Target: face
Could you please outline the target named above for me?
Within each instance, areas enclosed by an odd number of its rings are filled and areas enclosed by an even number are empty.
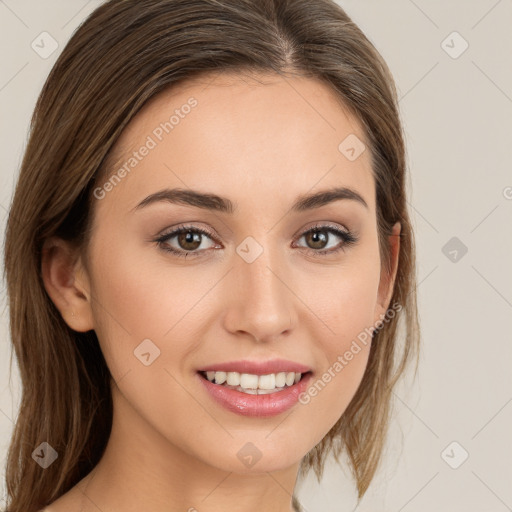
[[[130,123],[114,148],[118,160],[109,179],[97,188],[91,243],[78,280],[87,299],[78,314],[90,320],[114,379],[113,398],[118,423],[129,422],[132,436],[161,453],[177,447],[192,460],[230,472],[273,471],[293,466],[324,437],[346,409],[361,382],[371,344],[357,341],[386,312],[395,276],[381,276],[376,215],[375,190],[368,149],[358,155],[366,139],[361,127],[324,84],[311,79],[260,76],[260,82],[233,75],[218,75],[213,79],[190,82],[153,98]],[[201,369],[247,373],[246,382],[254,382],[252,375],[287,373],[299,367],[303,366],[304,381],[270,394],[257,395],[227,390],[225,385],[207,383]],[[304,202],[305,197],[339,188],[351,189],[352,197],[337,196]],[[265,362],[284,359],[284,366],[250,367],[235,362]],[[249,453],[262,457],[252,469],[239,455]],[[212,387],[221,388],[226,404]],[[188,193],[171,195],[174,188]]]

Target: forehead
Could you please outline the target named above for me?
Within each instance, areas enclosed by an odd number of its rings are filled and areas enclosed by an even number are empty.
[[[362,148],[367,147],[366,137],[361,124],[329,86],[316,79],[301,77],[284,77],[274,74],[245,75],[224,72],[207,75],[178,84],[152,98],[129,123],[114,147],[110,169],[113,174],[124,165],[127,171],[121,187],[116,186],[113,194],[132,202],[144,194],[154,193],[157,188],[177,186],[237,197],[243,191],[250,191],[257,197],[270,191],[277,195],[301,194],[315,187],[349,186],[360,191],[372,209],[375,201],[370,152],[365,149],[356,160],[349,159],[343,151],[347,141],[357,140]]]

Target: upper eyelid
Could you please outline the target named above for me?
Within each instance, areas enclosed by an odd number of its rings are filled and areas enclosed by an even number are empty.
[[[340,225],[327,221],[319,221],[321,222],[317,222],[313,225],[299,231],[299,232],[302,236],[305,232],[306,233],[315,229],[331,229],[339,231],[348,232],[350,232],[350,229],[349,229],[344,226]]]
[[[184,225],[180,225],[176,227],[166,230],[162,231],[161,234],[157,235],[157,239],[171,238],[177,235],[181,231],[185,231],[189,230],[194,232],[198,232],[202,234],[205,234],[215,240],[215,235],[208,230],[204,228],[197,226],[190,226],[186,224]]]

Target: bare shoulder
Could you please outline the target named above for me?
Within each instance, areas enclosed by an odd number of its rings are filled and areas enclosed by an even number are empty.
[[[66,493],[57,499],[39,512],[80,512],[83,504],[82,498],[83,494],[77,486],[75,486]]]
[[[61,497],[55,501],[48,506],[38,512],[80,512],[80,504],[77,502],[73,503],[73,502],[69,500],[61,501]]]
[[[88,487],[89,482],[94,472],[90,472],[66,492],[44,508],[37,512],[85,512],[90,509],[87,507],[87,500],[84,499],[84,492]]]

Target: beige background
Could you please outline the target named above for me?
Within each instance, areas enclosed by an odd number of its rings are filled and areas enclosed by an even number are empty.
[[[395,415],[384,465],[357,510],[361,512],[501,511],[512,510],[512,371],[512,336],[510,326],[512,315],[512,122],[512,0],[466,0],[343,0],[339,2],[386,59],[395,77],[401,98],[400,104],[407,139],[410,170],[410,205],[417,236],[420,316],[424,342],[419,376],[414,385],[402,385],[396,392]],[[101,2],[97,0],[0,0],[0,37],[1,41],[0,94],[1,121],[0,218],[2,233],[36,98],[53,63],[75,28]],[[0,318],[0,456],[2,480],[7,447],[19,401],[19,383],[16,365],[9,384],[10,351],[5,286],[2,282],[2,312]],[[302,484],[299,495],[307,512],[356,510],[355,491],[347,473],[332,464],[320,486],[312,476]],[[58,42],[57,51],[43,59],[30,45],[45,30]],[[451,468],[459,463],[466,451],[470,457],[457,469]],[[0,499],[5,489],[1,482]]]

